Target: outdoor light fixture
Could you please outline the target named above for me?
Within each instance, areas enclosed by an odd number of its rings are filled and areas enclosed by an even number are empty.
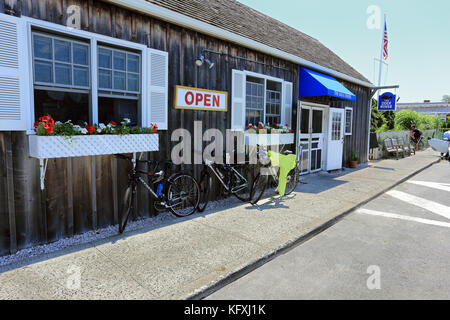
[[[196,65],[199,67],[201,67],[205,61],[208,65],[209,69],[211,69],[213,68],[215,64],[210,61],[210,60],[206,58],[202,55],[200,57],[195,60]]]

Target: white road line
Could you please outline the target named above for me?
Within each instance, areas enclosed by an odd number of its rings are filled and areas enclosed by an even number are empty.
[[[422,181],[413,181],[409,180],[408,183],[424,186],[440,190],[450,192],[450,184],[441,183]]]
[[[450,220],[450,207],[438,203],[433,201],[411,195],[400,191],[395,190],[391,190],[386,193],[387,194],[398,199],[414,205],[420,207],[438,215],[442,216]]]
[[[367,214],[377,216],[381,216],[391,218],[404,220],[418,222],[420,223],[432,225],[445,227],[450,228],[450,223],[433,220],[420,218],[401,215],[397,214],[378,211],[361,208],[361,209],[356,210],[357,213]]]

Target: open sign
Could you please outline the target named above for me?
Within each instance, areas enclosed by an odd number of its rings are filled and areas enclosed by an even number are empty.
[[[187,109],[209,111],[221,111],[226,112],[228,103],[228,94],[227,92],[202,89],[180,86],[175,86],[175,109]]]

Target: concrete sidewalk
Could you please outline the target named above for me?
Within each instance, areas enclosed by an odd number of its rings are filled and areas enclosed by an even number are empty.
[[[226,208],[221,208],[154,227],[143,229],[82,246],[72,248],[0,268],[0,299],[178,299],[203,297],[219,286],[223,285],[262,264],[294,244],[302,242],[337,221],[340,217],[439,160],[437,153],[430,149],[400,160],[378,160],[356,169],[350,169],[337,173],[321,173],[304,177],[294,194],[284,198],[263,199],[258,207],[233,202]]]

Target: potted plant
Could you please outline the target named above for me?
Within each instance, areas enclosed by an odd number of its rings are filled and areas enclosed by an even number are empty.
[[[358,164],[359,160],[358,154],[356,150],[352,149],[350,154],[349,167],[352,168],[356,168],[357,164]]]

